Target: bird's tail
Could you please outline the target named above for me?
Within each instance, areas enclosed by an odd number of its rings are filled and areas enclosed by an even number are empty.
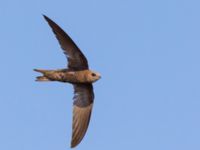
[[[43,76],[40,76],[36,77],[36,81],[50,81],[45,75],[46,72],[47,74],[48,70],[36,69],[33,70],[35,71],[43,74]]]

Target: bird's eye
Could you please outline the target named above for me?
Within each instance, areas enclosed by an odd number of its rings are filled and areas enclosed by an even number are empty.
[[[93,76],[96,76],[96,74],[94,73],[90,74]]]

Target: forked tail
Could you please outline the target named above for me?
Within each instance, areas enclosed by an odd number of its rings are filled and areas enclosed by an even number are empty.
[[[43,76],[39,76],[35,78],[37,79],[34,81],[50,81],[45,75],[46,72],[49,72],[47,70],[35,69],[33,70],[35,71],[43,74]]]

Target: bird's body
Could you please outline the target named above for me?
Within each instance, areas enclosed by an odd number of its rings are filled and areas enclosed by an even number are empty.
[[[66,82],[74,84],[79,83],[92,83],[98,80],[99,76],[98,77],[98,73],[94,73],[94,71],[88,70],[74,71],[67,69],[49,70],[35,69],[36,72],[39,72],[43,74],[43,76],[38,76],[36,81],[53,81]]]
[[[42,73],[42,76],[38,76],[35,81],[55,81],[72,84],[74,89],[73,106],[73,118],[72,135],[71,146],[72,148],[76,146],[80,143],[84,136],[87,130],[89,123],[91,115],[94,98],[93,85],[91,85],[101,77],[99,73],[90,70],[89,67],[87,60],[83,53],[81,51],[69,36],[54,22],[46,16],[44,16],[45,20],[47,21],[55,35],[60,45],[64,52],[64,53],[67,57],[68,63],[68,67],[63,69],[53,70],[34,69],[34,71],[41,73]]]

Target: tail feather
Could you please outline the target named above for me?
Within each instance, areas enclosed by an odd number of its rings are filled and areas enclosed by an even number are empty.
[[[38,76],[37,78],[36,76],[36,81],[50,81],[47,77],[43,76]]]
[[[36,69],[33,70],[35,71],[43,74],[43,76],[40,76],[36,77],[36,81],[50,81],[46,76],[45,74],[49,71],[48,70]]]
[[[39,72],[43,74],[48,70],[36,69],[34,69],[34,71]]]

